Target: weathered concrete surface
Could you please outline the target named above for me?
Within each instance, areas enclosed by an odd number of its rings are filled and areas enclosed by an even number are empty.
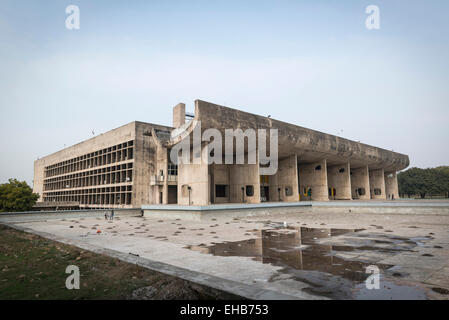
[[[385,190],[387,197],[387,199],[398,199],[399,197],[397,174],[396,172],[391,172],[393,173],[385,173]]]
[[[449,202],[445,201],[437,202],[439,201],[431,202],[417,200],[375,201],[331,201],[327,202],[312,201],[290,202],[272,202],[256,204],[226,204],[199,206],[187,206],[173,205],[165,206],[151,205],[142,207],[147,217],[162,218],[177,218],[185,220],[196,220],[198,221],[212,217],[222,217],[226,218],[262,216],[273,215],[273,216],[292,213],[318,213],[325,212],[348,213],[355,212],[369,214],[385,214],[385,213],[397,215],[401,214],[408,215],[421,214],[444,215],[449,215]]]
[[[256,238],[258,234],[251,231],[263,229],[267,220],[281,224],[285,222],[290,226],[301,226],[324,228],[367,229],[360,234],[386,234],[401,237],[422,237],[432,235],[424,245],[416,247],[411,251],[393,255],[385,255],[380,252],[370,253],[369,250],[362,254],[352,256],[350,252],[343,255],[351,259],[361,259],[375,263],[387,263],[396,265],[404,276],[399,279],[387,279],[418,288],[434,299],[444,299],[448,297],[429,290],[434,287],[449,289],[449,280],[446,273],[449,268],[449,213],[435,214],[430,213],[400,214],[380,213],[372,214],[357,212],[357,207],[350,212],[339,202],[335,202],[332,210],[311,212],[291,211],[287,214],[268,215],[259,217],[233,218],[224,215],[208,216],[201,221],[192,221],[132,216],[120,216],[113,221],[106,221],[102,216],[56,219],[58,218],[27,222],[28,219],[16,220],[16,225],[25,228],[29,231],[48,234],[60,241],[65,241],[87,249],[114,255],[127,261],[133,261],[156,270],[180,276],[186,279],[246,297],[255,298],[286,298],[309,299],[324,298],[304,292],[309,285],[282,271],[280,267],[269,264],[264,264],[245,257],[229,257],[215,256],[184,248],[188,246],[209,245],[226,241],[236,241]],[[449,205],[445,202],[422,203],[415,204],[415,210],[420,207],[437,209]],[[7,216],[0,216],[0,222],[14,223]],[[359,209],[369,207],[373,202],[359,204]],[[323,202],[321,208],[330,208],[331,202]],[[339,206],[343,210],[339,212],[334,211]],[[101,235],[95,234],[98,229],[102,231]],[[133,254],[139,255],[138,259]]]
[[[370,194],[369,171],[368,166],[364,166],[359,168],[351,168],[351,179],[352,197],[353,199],[368,200],[371,198]]]
[[[269,185],[270,187],[269,192],[271,196],[272,194],[270,201],[279,201],[295,202],[299,200],[298,170],[297,163],[297,155],[293,155],[286,158],[280,160],[278,164],[278,170],[276,174],[272,176],[269,176]],[[279,193],[280,195],[280,200],[279,197]],[[286,193],[290,192],[290,194]]]
[[[375,170],[369,170],[370,193],[372,199],[377,199],[382,200],[388,198],[386,197],[385,188],[385,184],[384,169],[377,169]]]
[[[325,201],[329,200],[328,192],[328,188],[327,163],[325,159],[320,161],[308,164],[299,164],[299,181],[301,193],[301,201],[305,201],[309,200],[316,201]],[[307,190],[311,188],[311,197],[307,196]]]
[[[329,165],[338,164],[342,162],[348,162],[355,168],[367,165],[372,169],[378,169],[382,168],[386,171],[392,171],[396,172],[405,168],[409,165],[409,156],[338,137],[273,119],[218,105],[200,100],[195,100],[195,119],[201,122],[202,131],[212,127],[221,130],[229,128],[238,128],[245,130],[249,128],[268,129],[278,129],[279,135],[279,157],[283,158],[297,153],[299,162],[315,162],[326,158]]]
[[[330,199],[343,200],[352,200],[351,187],[350,168],[350,164],[346,163],[341,165],[331,166],[327,168],[328,180],[328,186],[331,190],[331,193],[335,192],[335,194],[330,194],[329,197]]]

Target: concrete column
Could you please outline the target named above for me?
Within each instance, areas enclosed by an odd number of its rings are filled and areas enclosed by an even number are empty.
[[[278,165],[278,170],[276,174],[269,177],[269,194],[270,198],[269,201],[283,201],[292,202],[299,201],[299,188],[298,184],[297,163],[297,155],[293,155],[286,158],[279,160]]]
[[[244,203],[260,203],[260,185],[259,170],[259,166],[258,162],[255,164],[244,164],[240,165],[236,164],[229,167],[230,194],[230,198],[231,202],[241,203],[243,198]],[[252,186],[253,192],[252,196],[248,196],[246,192],[247,186]]]
[[[377,169],[373,170],[369,170],[369,176],[370,186],[371,198],[374,199],[386,199],[385,186],[385,184],[384,169]]]
[[[202,146],[201,155],[202,161],[198,164],[193,163],[193,156],[191,153],[191,160],[190,164],[179,163],[178,168],[178,205],[189,205],[189,195],[190,197],[190,205],[209,205],[209,176],[207,158],[208,146]]]
[[[184,124],[185,124],[185,104],[183,103],[178,103],[173,109],[173,126],[174,128],[178,128]]]
[[[364,166],[359,168],[351,168],[351,185],[352,197],[353,199],[368,200],[371,198],[370,192],[369,171],[368,166]]]
[[[387,198],[387,199],[391,199],[393,195],[395,200],[399,198],[397,174],[396,172],[391,172],[389,173],[385,173],[385,191]]]
[[[322,201],[329,201],[328,192],[327,169],[327,165],[326,160],[322,160],[314,163],[305,164],[299,163],[299,177],[300,183],[301,201],[306,201],[310,199],[304,195],[304,189],[308,188],[312,188],[312,193],[311,200]]]
[[[335,189],[335,193],[333,197],[329,195],[330,199],[343,200],[352,200],[351,190],[350,165],[351,164],[347,163],[342,165],[330,166],[327,168],[328,188],[332,188]]]

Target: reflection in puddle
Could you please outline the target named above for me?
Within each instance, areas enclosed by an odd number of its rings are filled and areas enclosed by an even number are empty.
[[[233,242],[217,243],[208,247],[199,247],[189,246],[190,249],[218,256],[237,256],[250,257],[257,261],[292,268],[299,270],[313,270],[338,275],[353,281],[362,281],[369,275],[365,273],[366,267],[371,264],[358,261],[349,261],[335,255],[346,252],[354,252],[357,248],[353,246],[343,245],[334,245],[318,244],[316,240],[357,232],[361,230],[331,229],[320,229],[301,227],[299,228],[294,228],[274,230],[258,230],[259,238]],[[383,266],[386,268],[391,266]]]
[[[365,229],[324,229],[301,227],[292,227],[286,228],[280,227],[276,229],[254,231],[258,238],[232,242],[216,243],[210,246],[187,246],[188,249],[218,256],[230,256],[249,257],[257,261],[283,267],[283,272],[290,274],[294,278],[313,285],[320,282],[316,287],[323,287],[323,283],[314,278],[317,271],[321,278],[325,274],[336,276],[332,281],[337,281],[336,287],[343,286],[341,281],[355,285],[359,288],[361,283],[371,274],[366,273],[366,267],[375,264],[382,271],[392,267],[392,265],[375,263],[362,258],[373,254],[382,255],[386,258],[397,253],[408,251],[420,244],[425,239],[410,239],[377,234],[373,235],[362,234],[360,238],[358,232]],[[329,287],[331,280],[327,277],[324,286]],[[329,297],[334,297],[331,292],[327,292]],[[383,239],[368,239],[375,237]]]

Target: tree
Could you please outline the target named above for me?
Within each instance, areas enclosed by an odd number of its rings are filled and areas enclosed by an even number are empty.
[[[441,167],[425,169],[422,169],[414,167],[398,174],[399,194],[406,194],[409,196],[419,194],[422,199],[428,194],[440,195],[449,193],[449,167]]]
[[[9,183],[1,184],[0,187],[0,212],[8,212],[27,211],[31,209],[36,202],[40,195],[33,193],[31,187],[24,181],[21,182],[16,179],[9,179]]]

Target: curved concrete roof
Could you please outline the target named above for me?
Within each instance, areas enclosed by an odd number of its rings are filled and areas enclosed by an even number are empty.
[[[406,155],[335,136],[266,117],[253,114],[203,101],[195,100],[195,119],[184,126],[182,131],[175,136],[173,134],[167,148],[177,143],[193,131],[195,125],[200,121],[202,131],[211,128],[219,129],[224,136],[224,129],[240,129],[245,130],[250,128],[255,129],[278,129],[279,159],[295,154],[300,162],[313,162],[326,159],[329,165],[336,165],[349,162],[352,168],[368,165],[370,169],[384,169],[387,173],[402,170],[409,166],[409,157]]]

